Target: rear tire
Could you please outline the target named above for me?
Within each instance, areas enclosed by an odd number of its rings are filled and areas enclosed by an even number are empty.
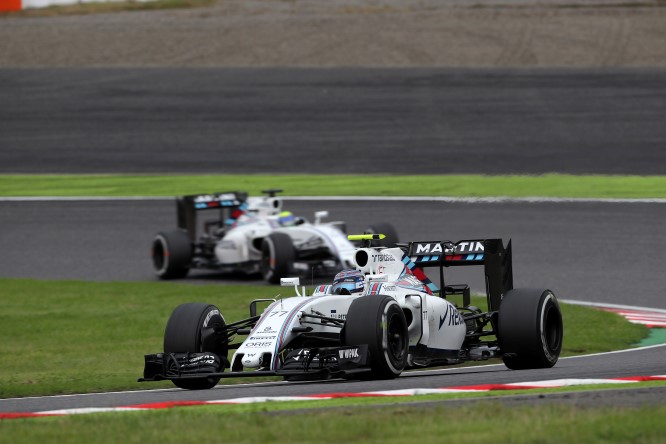
[[[343,331],[343,345],[357,345],[368,344],[371,371],[367,373],[360,373],[358,377],[372,379],[392,379],[398,377],[405,368],[407,363],[409,339],[405,315],[396,300],[386,295],[366,296],[355,299],[350,306]]]
[[[366,229],[365,231],[370,233],[377,234],[383,234],[387,237],[383,238],[385,239],[372,241],[371,245],[374,247],[395,247],[399,240],[398,234],[396,229],[391,224],[387,223],[376,223]]]
[[[192,246],[188,234],[184,231],[178,230],[167,232],[161,232],[156,235],[153,241],[151,253],[154,271],[159,278],[164,279],[177,279],[186,277],[189,271],[192,260]]]
[[[164,353],[213,352],[225,363],[228,352],[227,346],[215,340],[214,328],[219,329],[224,328],[226,324],[222,315],[214,305],[199,303],[187,303],[176,307],[168,320],[164,336]],[[219,381],[219,377],[184,380],[172,380],[177,387],[190,390],[212,389]]]
[[[503,361],[507,367],[514,370],[527,369],[550,368],[557,362],[562,349],[563,325],[561,313],[558,302],[552,291],[544,289],[514,289],[507,292],[502,299],[500,306],[498,321],[498,337],[500,349],[503,353]]]
[[[279,284],[281,278],[288,277],[292,264],[295,259],[295,250],[291,239],[287,234],[276,232],[269,235],[263,240],[261,249],[262,253],[260,267],[263,278],[268,282],[272,284]]]

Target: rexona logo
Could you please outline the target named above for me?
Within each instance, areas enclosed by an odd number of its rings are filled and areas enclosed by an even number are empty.
[[[340,359],[349,359],[358,358],[359,356],[358,350],[359,349],[356,348],[352,349],[347,349],[339,350],[339,355]]]

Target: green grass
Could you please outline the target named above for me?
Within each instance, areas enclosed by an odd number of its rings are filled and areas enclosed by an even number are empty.
[[[0,354],[3,358],[0,368],[0,398],[58,394],[173,387],[170,382],[140,384],[135,381],[143,371],[143,354],[161,352],[165,323],[174,307],[185,302],[208,302],[217,305],[230,322],[249,316],[248,301],[257,298],[275,297],[279,292],[289,297],[292,290],[278,287],[248,286],[189,285],[157,282],[131,283],[107,283],[13,279],[0,279],[0,338]],[[564,356],[627,348],[647,337],[647,329],[640,325],[630,324],[618,315],[589,308],[562,304],[565,327]],[[260,380],[244,378],[222,380],[226,384]]]
[[[648,406],[640,408],[605,407],[586,408],[564,405],[524,405],[507,409],[496,401],[472,405],[414,407],[399,405],[379,409],[362,407],[310,411],[306,414],[266,414],[261,405],[246,407],[243,412],[225,412],[218,407],[190,407],[159,411],[86,415],[5,421],[1,424],[3,441],[15,442],[115,443],[121,436],[124,443],[230,442],[239,443],[272,442],[323,443],[353,442],[374,443],[439,443],[443,442],[472,443],[484,442],[541,443],[575,442],[580,443],[624,443],[628,442],[653,443],[663,442],[666,435],[666,406]]]
[[[342,175],[107,175],[0,175],[0,196],[171,196],[233,190],[249,191],[253,196],[263,189],[278,187],[284,189],[286,196],[362,196],[439,196],[484,197],[493,196],[526,197],[532,196],[586,198],[666,198],[666,176],[578,176],[559,174],[548,174],[536,176],[495,176],[473,175],[405,176],[375,175],[364,176]]]

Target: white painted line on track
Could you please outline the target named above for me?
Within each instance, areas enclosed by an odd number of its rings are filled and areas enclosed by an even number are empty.
[[[666,375],[654,375],[650,376],[634,376],[602,379],[594,378],[587,379],[583,378],[547,380],[502,384],[488,384],[444,387],[440,388],[420,388],[362,392],[344,392],[299,396],[274,396],[248,397],[202,401],[173,401],[131,405],[115,407],[93,407],[31,412],[16,412],[0,413],[0,420],[15,419],[23,417],[31,417],[85,414],[105,412],[117,412],[140,411],[220,404],[243,404],[272,402],[326,400],[341,398],[380,397],[388,397],[395,396],[406,397],[433,394],[465,393],[474,392],[486,392],[498,390],[532,390],[541,388],[567,387],[581,385],[624,384],[666,380]]]
[[[579,198],[530,196],[526,197],[510,197],[506,196],[488,197],[423,196],[283,196],[281,200],[288,201],[338,201],[361,202],[365,201],[382,202],[430,202],[453,203],[482,203],[493,204],[516,203],[600,203],[623,204],[641,203],[646,204],[666,204],[666,198]],[[97,201],[166,201],[175,199],[175,196],[57,196],[10,196],[8,197],[0,197],[0,202],[48,202],[69,201],[74,202]]]
[[[586,306],[601,308],[611,308],[623,310],[642,311],[648,311],[653,312],[666,313],[666,309],[652,308],[651,307],[635,306],[617,304],[607,303],[602,303],[582,301],[565,299],[559,299],[559,301],[568,304]]]

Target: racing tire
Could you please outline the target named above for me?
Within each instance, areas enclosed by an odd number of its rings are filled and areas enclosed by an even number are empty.
[[[288,277],[291,270],[291,266],[295,258],[295,250],[291,239],[288,234],[275,232],[270,234],[263,240],[261,248],[262,253],[260,263],[261,274],[266,281],[272,284],[279,284],[281,278]]]
[[[398,377],[406,367],[407,363],[409,341],[408,332],[408,327],[404,313],[395,299],[386,295],[366,296],[355,299],[350,306],[342,333],[342,344],[347,345],[357,345],[368,344],[370,372],[356,374],[353,378],[370,379],[392,379]]]
[[[156,275],[161,279],[177,279],[186,277],[189,272],[192,260],[192,245],[188,235],[185,231],[178,230],[167,232],[161,232],[156,235],[153,241],[151,252],[153,267]]]
[[[503,363],[511,370],[551,368],[558,360],[561,352],[563,339],[563,323],[559,304],[553,292],[546,289],[514,289],[508,291],[504,296],[500,304],[498,320],[498,338],[500,349],[503,353]]]
[[[222,362],[226,362],[228,351],[227,345],[215,340],[214,331],[226,328],[225,320],[219,310],[214,305],[202,303],[186,303],[175,308],[167,323],[164,335],[164,353],[207,352],[215,353]],[[175,380],[171,381],[179,388],[191,390],[200,390],[213,388],[219,381],[219,377]]]
[[[383,238],[385,239],[372,241],[371,245],[374,247],[386,247],[390,248],[395,247],[398,242],[399,244],[399,238],[396,230],[391,224],[387,223],[376,223],[367,228],[365,232],[376,234],[383,234],[387,237]]]

